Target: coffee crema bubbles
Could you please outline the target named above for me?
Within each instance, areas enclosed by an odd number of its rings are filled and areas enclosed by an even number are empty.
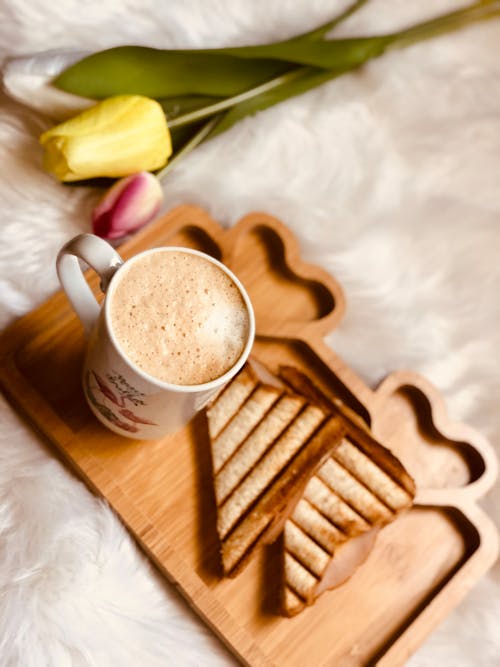
[[[145,373],[159,380],[178,385],[197,385],[212,381],[225,373],[237,362],[247,343],[250,325],[248,309],[238,287],[222,269],[201,256],[178,250],[160,250],[145,255],[132,262],[117,274],[109,306],[112,331],[124,355]]]

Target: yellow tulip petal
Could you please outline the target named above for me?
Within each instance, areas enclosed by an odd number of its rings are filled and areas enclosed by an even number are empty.
[[[62,137],[54,137],[45,144],[45,152],[43,158],[43,165],[46,170],[51,172],[63,181],[68,179],[67,177],[70,173],[69,167],[65,156],[64,145],[66,140]]]
[[[171,138],[163,111],[159,103],[146,97],[131,95],[121,95],[103,101],[75,117],[47,131],[41,136],[40,141],[45,150],[44,167],[62,181],[78,180],[100,176],[121,177],[140,171],[152,171],[163,166],[172,152]]]

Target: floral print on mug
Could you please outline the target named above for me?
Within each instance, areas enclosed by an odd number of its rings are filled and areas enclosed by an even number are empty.
[[[85,378],[84,388],[89,401],[100,414],[113,425],[128,432],[136,434],[139,430],[137,424],[157,426],[157,424],[136,414],[129,406],[146,406],[144,399],[145,395],[127,382],[123,375],[114,371],[106,374],[106,381],[97,373],[93,370],[87,370]]]

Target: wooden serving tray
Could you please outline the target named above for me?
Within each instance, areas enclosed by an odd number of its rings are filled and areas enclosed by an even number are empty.
[[[417,481],[417,506],[382,531],[368,560],[344,586],[323,595],[316,604],[290,620],[276,614],[279,561],[276,547],[267,547],[236,579],[220,579],[210,458],[204,414],[199,415],[180,432],[156,442],[126,440],[104,429],[87,408],[79,382],[84,344],[82,329],[63,293],[57,293],[42,306],[13,324],[0,338],[0,380],[6,393],[94,491],[106,498],[153,561],[243,663],[257,666],[400,665],[495,561],[498,545],[495,527],[476,502],[494,483],[497,467],[494,453],[483,437],[466,425],[450,422],[440,395],[425,379],[411,372],[395,372],[373,392],[322,340],[339,322],[345,305],[340,287],[324,270],[302,262],[293,236],[283,224],[266,214],[252,213],[226,232],[199,208],[185,206],[177,208],[125,244],[120,251],[126,258],[150,246],[183,245],[199,248],[224,261],[241,278],[255,306],[258,334],[253,354],[273,369],[284,362],[306,370],[327,394],[339,396],[371,424],[374,434],[394,451]]]

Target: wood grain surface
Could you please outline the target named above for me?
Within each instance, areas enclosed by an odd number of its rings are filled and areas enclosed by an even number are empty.
[[[280,574],[279,544],[264,549],[236,579],[221,579],[206,420],[202,413],[181,431],[161,440],[144,442],[125,439],[106,430],[92,415],[83,398],[80,375],[85,344],[82,327],[60,291],[39,308],[14,323],[0,338],[0,382],[7,396],[51,442],[55,450],[92,489],[108,501],[148,555],[243,663],[256,666],[401,665],[494,562],[498,551],[497,530],[476,502],[493,485],[498,467],[492,449],[482,436],[465,424],[451,423],[439,393],[423,378],[409,371],[392,373],[374,392],[322,341],[325,334],[337,326],[344,311],[342,288],[323,269],[302,262],[295,238],[281,222],[263,213],[252,213],[227,232],[197,207],[183,206],[170,212],[124,245],[119,252],[126,258],[144,249],[164,245],[183,245],[203,250],[226,263],[244,283],[255,307],[258,333],[253,354],[274,370],[282,363],[295,365],[310,374],[327,395],[338,396],[370,423],[376,436],[394,451],[414,477],[418,487],[416,507],[382,531],[365,565],[343,586],[322,596],[315,605],[291,620],[277,615]],[[90,275],[90,282],[97,291],[97,277]]]

